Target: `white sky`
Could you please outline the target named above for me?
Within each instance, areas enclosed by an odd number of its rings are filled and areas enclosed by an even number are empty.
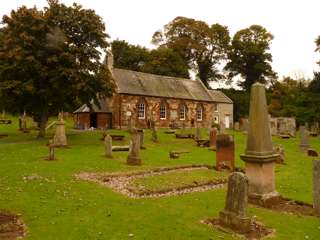
[[[122,39],[127,41],[132,44],[137,44],[152,48],[150,41],[153,34],[156,30],[162,29],[163,25],[174,19],[177,16],[183,16],[205,21],[209,24],[218,23],[228,26],[232,36],[238,30],[248,27],[253,24],[259,24],[263,26],[275,36],[271,48],[271,52],[273,56],[273,67],[280,77],[284,75],[289,75],[295,77],[312,77],[313,70],[319,70],[315,62],[320,60],[320,54],[314,52],[315,48],[314,42],[316,38],[320,33],[318,26],[320,22],[320,0],[314,0],[202,0],[115,0],[111,1],[107,0],[60,0],[60,2],[70,4],[75,1],[81,4],[86,8],[90,8],[95,10],[102,17],[106,24],[107,33],[111,36],[111,39]],[[9,14],[11,9],[17,9],[20,5],[35,6],[41,8],[46,4],[46,0],[0,0],[0,15]]]

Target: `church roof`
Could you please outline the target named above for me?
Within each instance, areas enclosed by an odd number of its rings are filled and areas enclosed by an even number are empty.
[[[212,102],[214,101],[209,93],[206,88],[200,80],[194,80],[174,77],[164,76],[121,69],[114,68],[113,72],[115,81],[118,87],[118,93],[127,94],[149,96],[170,98],[183,99]]]
[[[222,92],[217,90],[209,90],[208,89],[209,93],[214,101],[220,103],[228,103],[232,104],[234,102]]]

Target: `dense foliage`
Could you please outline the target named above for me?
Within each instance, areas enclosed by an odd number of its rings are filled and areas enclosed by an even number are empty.
[[[165,48],[159,48],[152,50],[142,47],[138,45],[134,45],[130,44],[125,41],[121,40],[114,40],[111,45],[112,45],[112,50],[114,57],[114,67],[149,73],[168,76],[188,78],[189,76],[188,67],[180,56],[180,55],[171,49]]]
[[[108,44],[106,40],[108,36],[105,32],[105,26],[100,17],[92,10],[87,10],[76,4],[69,7],[54,0],[48,0],[49,6],[40,11],[36,7],[32,8],[23,7],[11,12],[10,16],[4,16],[1,31],[3,35],[2,44],[0,48],[0,87],[1,97],[7,109],[16,112],[25,111],[34,117],[40,128],[39,137],[43,137],[45,133],[45,127],[49,116],[63,110],[69,111],[74,109],[77,103],[88,103],[93,99],[98,105],[98,98],[108,96],[112,93],[113,86],[110,73],[106,66],[100,62],[102,51],[106,50]]]

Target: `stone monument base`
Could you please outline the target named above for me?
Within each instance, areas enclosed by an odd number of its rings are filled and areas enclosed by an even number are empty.
[[[248,195],[250,200],[253,199],[263,202],[271,198],[278,197],[279,195],[275,189],[275,174],[274,169],[275,163],[273,162],[255,163],[257,162],[246,162],[245,165],[246,176],[248,177],[249,181],[249,188]]]
[[[127,160],[127,164],[130,165],[141,165],[141,159],[139,158],[128,156]]]
[[[251,229],[251,225],[252,221],[251,218],[247,217],[242,217],[238,216],[234,213],[224,210],[219,213],[219,218],[221,225],[224,225],[231,228],[232,229],[238,231],[236,232],[244,233],[249,232]]]

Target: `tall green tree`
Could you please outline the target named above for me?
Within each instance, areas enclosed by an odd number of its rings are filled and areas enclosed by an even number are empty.
[[[180,56],[180,55],[171,49],[165,48],[159,48],[152,50],[142,47],[138,45],[134,45],[130,44],[123,40],[114,40],[111,45],[112,45],[112,50],[114,57],[114,67],[137,71],[167,76],[180,77],[189,77],[188,67]]]
[[[230,39],[228,28],[219,24],[214,24],[210,26],[207,23],[193,19],[184,17],[177,17],[167,24],[162,31],[158,31],[154,33],[152,40],[153,43],[159,46],[169,48],[178,53],[189,66],[189,68],[195,71],[204,84],[209,87],[209,82],[223,79],[224,75],[218,70],[222,60],[226,59],[226,55]]]
[[[147,48],[130,44],[127,42],[123,40],[114,40],[111,44],[113,56],[114,56],[114,67],[136,71],[142,71],[142,69],[145,64],[148,60],[149,56],[149,52]]]
[[[24,110],[35,118],[40,128],[38,137],[44,137],[46,124],[49,116],[62,110],[69,111],[73,109],[78,102],[90,104],[91,99],[98,105],[99,98],[109,96],[113,90],[113,83],[110,72],[100,60],[102,51],[106,51],[108,44],[106,40],[108,36],[105,32],[105,27],[100,17],[92,10],[83,9],[80,5],[75,4],[68,6],[61,4],[56,0],[48,0],[49,6],[41,10],[35,8],[27,8],[23,6],[9,15],[3,17],[3,26],[1,30],[4,34],[3,45],[0,49],[0,93],[7,100],[6,105],[13,111],[20,112]]]
[[[272,69],[271,63],[272,61],[272,56],[269,51],[271,42],[273,39],[273,35],[267,31],[264,27],[257,25],[253,25],[248,28],[238,31],[234,36],[231,43],[231,47],[228,53],[228,58],[229,60],[224,69],[229,72],[229,77],[232,78],[239,75],[245,80],[239,84],[242,88],[249,91],[252,84],[257,81],[263,83],[268,83],[272,79],[276,77],[276,73]]]

